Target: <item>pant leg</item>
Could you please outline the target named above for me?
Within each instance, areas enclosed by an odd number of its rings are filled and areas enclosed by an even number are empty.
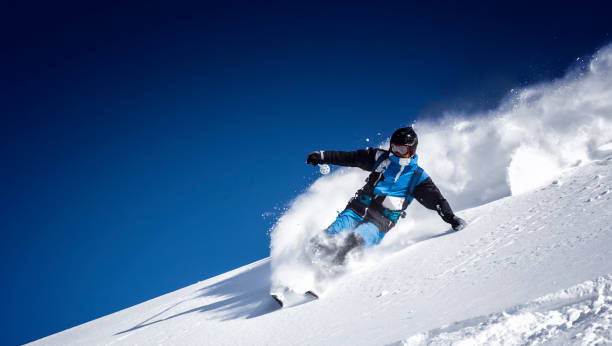
[[[345,230],[350,231],[354,230],[357,226],[363,219],[352,210],[350,209],[346,209],[341,213],[340,213],[334,222],[327,228],[326,233],[331,236],[337,235],[339,233]]]
[[[380,242],[384,234],[380,233],[378,227],[374,224],[370,222],[366,222],[359,225],[355,228],[354,233],[358,234],[364,241],[364,247],[370,247],[376,245]]]

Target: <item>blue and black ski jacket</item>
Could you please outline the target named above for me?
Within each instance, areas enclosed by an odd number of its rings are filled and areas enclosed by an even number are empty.
[[[366,221],[375,223],[383,234],[392,228],[414,198],[428,209],[436,210],[445,222],[453,224],[454,214],[448,203],[426,172],[417,164],[418,158],[416,154],[411,158],[400,158],[383,149],[369,148],[355,151],[320,151],[323,163],[352,167],[357,167],[371,172],[367,179],[365,184],[348,203],[347,208],[353,210]]]

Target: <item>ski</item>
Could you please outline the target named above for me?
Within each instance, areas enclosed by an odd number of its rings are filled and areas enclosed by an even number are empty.
[[[282,300],[280,299],[278,295],[274,294],[271,294],[271,296],[276,302],[279,306],[281,308],[282,308],[284,304]]]
[[[283,292],[273,293],[270,294],[271,298],[279,305],[279,308],[281,308],[300,305],[319,299],[319,295],[311,290],[307,291],[303,293],[299,293],[292,291],[286,288]]]
[[[310,290],[306,292],[303,294],[311,297],[312,297],[316,299],[320,299],[319,298],[318,294],[317,294],[314,292]]]

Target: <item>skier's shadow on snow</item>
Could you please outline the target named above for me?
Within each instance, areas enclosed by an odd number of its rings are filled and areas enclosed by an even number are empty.
[[[417,237],[413,239],[415,243],[424,241],[441,237],[452,234],[458,232],[452,229],[450,229],[442,233],[432,234],[425,235],[420,237]]]
[[[197,297],[180,301],[131,328],[117,333],[115,335],[122,334],[188,314],[200,312],[215,312],[215,318],[222,320],[229,320],[241,318],[254,318],[278,310],[278,305],[269,296],[270,285],[269,281],[270,273],[270,260],[258,264],[253,268],[221,281],[199,289]],[[206,297],[224,297],[219,300],[202,306],[163,317],[168,312],[181,304],[193,299],[203,298]]]

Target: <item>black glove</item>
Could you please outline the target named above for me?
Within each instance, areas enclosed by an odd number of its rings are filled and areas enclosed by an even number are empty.
[[[315,166],[321,163],[323,163],[323,160],[321,151],[316,151],[310,153],[307,158],[306,163]]]
[[[466,221],[456,216],[454,216],[453,219],[453,221],[451,225],[453,230],[455,231],[459,231],[465,228],[467,225]]]

